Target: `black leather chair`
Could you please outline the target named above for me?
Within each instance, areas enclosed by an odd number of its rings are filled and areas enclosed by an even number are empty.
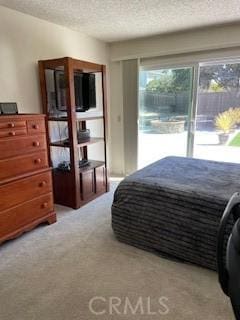
[[[230,298],[236,319],[240,320],[240,193],[235,193],[231,198],[228,203],[223,214],[220,224],[218,236],[217,251],[217,258],[219,281],[222,289],[226,295]],[[230,235],[227,242],[226,255],[224,253],[225,249],[226,237],[226,229],[228,222],[233,216],[234,222],[234,226]]]

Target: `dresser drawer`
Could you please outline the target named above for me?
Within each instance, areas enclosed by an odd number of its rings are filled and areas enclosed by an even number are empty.
[[[34,221],[43,217],[49,213],[53,212],[53,202],[52,193],[42,196],[29,201],[24,203],[20,205],[4,211],[0,211],[0,239],[7,235],[12,233],[24,226]]]
[[[31,134],[41,133],[45,133],[46,129],[45,128],[45,123],[44,119],[38,119],[34,120],[29,120],[27,121],[27,125],[28,133]]]
[[[36,136],[28,136],[20,138],[10,139],[2,139],[0,143],[0,159],[4,159],[33,152],[38,152],[42,150],[46,150],[46,139],[45,135],[40,135]]]
[[[3,119],[2,121],[0,118],[0,130],[3,129],[11,129],[26,128],[26,121],[20,120],[9,120],[7,121]]]
[[[0,160],[0,181],[4,179],[6,179],[18,176],[18,175],[30,172],[41,169],[42,168],[48,167],[48,162],[47,153],[43,151],[44,152],[39,152],[35,154],[28,155],[22,156],[17,157],[6,160]]]
[[[26,128],[14,128],[12,129],[8,129],[0,130],[0,138],[12,137],[21,136],[27,135],[27,131]]]
[[[51,171],[50,171],[32,176],[13,182],[5,184],[0,187],[0,211],[2,211],[37,197],[48,193],[52,191],[52,182]]]

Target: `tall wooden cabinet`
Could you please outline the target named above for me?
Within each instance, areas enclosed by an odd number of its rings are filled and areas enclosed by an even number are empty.
[[[52,177],[49,166],[46,140],[45,115],[14,115],[12,116],[0,116],[0,243],[6,240],[11,239],[45,221],[50,224],[56,221],[56,216],[53,206]]]
[[[50,162],[53,168],[53,175],[54,197],[56,203],[74,208],[76,209],[109,190],[106,150],[107,136],[107,112],[106,77],[106,66],[66,57],[57,59],[39,61],[39,70],[43,109],[47,117],[48,127],[48,144],[49,148]],[[78,89],[76,83],[76,77],[80,74],[92,74],[95,78],[95,86],[96,90],[90,94],[96,94],[96,105],[88,110],[83,112],[78,112],[76,94]],[[79,140],[78,136],[79,132],[90,129],[90,137],[85,140]],[[83,166],[79,166],[80,161],[88,161],[88,165]],[[63,162],[68,168],[64,170],[60,169]],[[81,90],[85,90],[83,86]]]

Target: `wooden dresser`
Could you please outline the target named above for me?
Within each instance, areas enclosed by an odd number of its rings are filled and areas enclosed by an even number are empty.
[[[0,243],[6,240],[11,239],[45,221],[50,224],[56,222],[56,216],[53,206],[52,179],[51,169],[49,166],[46,140],[45,115],[15,115],[13,116],[0,116]]]

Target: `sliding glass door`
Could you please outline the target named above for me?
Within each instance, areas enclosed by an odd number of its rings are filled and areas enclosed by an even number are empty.
[[[169,68],[152,68],[140,70],[139,79],[138,157],[138,164],[139,168],[167,156],[192,156],[196,158],[240,163],[240,62],[236,60],[229,62],[196,64],[192,66]]]
[[[138,140],[138,168],[146,166],[146,165],[162,158],[173,155],[178,156],[184,156],[191,155],[191,125],[192,121],[193,73],[193,67],[180,67],[178,68],[140,70],[139,77],[139,97]]]
[[[199,74],[198,97],[196,120],[196,125],[194,143],[194,157],[199,158],[240,163],[240,63],[236,62],[229,63],[207,64],[200,65]]]

